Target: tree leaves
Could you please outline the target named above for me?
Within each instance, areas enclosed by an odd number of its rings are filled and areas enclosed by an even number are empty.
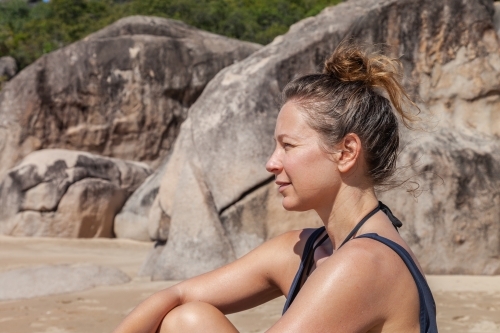
[[[123,17],[131,15],[153,15],[181,20],[198,28],[234,38],[265,44],[271,42],[277,35],[285,33],[290,25],[308,16],[314,15],[327,6],[339,3],[342,0],[127,0],[52,0],[47,3],[39,2],[35,5],[30,5],[24,0],[11,0],[0,3],[0,56],[11,55],[16,59],[19,68],[24,68],[44,54],[80,39],[93,32],[102,28]]]

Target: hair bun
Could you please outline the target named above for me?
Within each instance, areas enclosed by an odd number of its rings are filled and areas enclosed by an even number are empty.
[[[325,62],[323,74],[331,75],[342,82],[363,82],[367,87],[374,88],[380,88],[389,98],[393,106],[402,119],[404,124],[410,128],[409,124],[418,118],[403,110],[403,104],[415,108],[419,111],[418,107],[413,103],[400,82],[403,75],[403,68],[401,62],[397,59],[390,58],[382,54],[373,52],[369,53],[351,42],[342,41],[337,47],[331,56]]]
[[[325,62],[323,74],[329,74],[335,77],[342,82],[364,82],[370,85],[369,60],[367,55],[360,49],[356,46],[344,43],[341,43],[330,57]]]

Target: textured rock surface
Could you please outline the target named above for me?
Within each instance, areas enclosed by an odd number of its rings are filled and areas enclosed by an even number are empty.
[[[16,62],[14,58],[9,56],[3,56],[5,57],[0,57],[0,78],[4,77],[7,80],[9,80],[16,75],[17,71],[17,66]]]
[[[79,291],[88,289],[103,285],[113,285],[126,283],[130,281],[130,277],[117,268],[85,264],[87,265],[47,265],[36,267],[16,269],[0,273],[0,301],[31,298],[49,295]]]
[[[182,223],[171,223],[166,246],[156,261],[157,263],[153,275],[155,279],[180,279],[190,276],[198,275],[235,259],[235,254],[221,224],[210,193],[203,179],[203,172],[197,155],[187,149],[193,145],[191,137],[184,137],[177,140],[175,147],[179,147],[176,154],[170,157],[166,173],[177,176],[164,184],[171,183],[168,187],[173,193],[172,204],[168,208],[168,215],[172,221],[182,221]],[[188,119],[181,127],[185,129],[190,128],[191,123]],[[189,196],[183,191],[179,191],[179,187],[189,189]],[[175,253],[175,256],[165,256],[164,253]],[[171,173],[173,169],[177,169],[175,173]]]
[[[393,208],[393,213],[405,223],[401,233],[418,256],[420,262],[429,274],[500,274],[500,153],[500,140],[480,135],[469,136],[457,131],[443,130],[435,133],[423,135],[415,139],[405,148],[400,156],[401,177],[410,181],[407,185],[411,188],[416,188],[415,181],[419,186],[415,192],[416,198],[407,194],[404,186],[381,194],[379,198]]]
[[[146,164],[96,156],[89,153],[56,149],[48,149],[34,152],[26,157],[18,166],[10,170],[0,185],[0,233],[8,235],[21,236],[82,237],[111,237],[113,233],[113,220],[127,198],[152,172]]]
[[[165,242],[156,242],[152,250],[149,251],[146,261],[144,261],[138,272],[138,276],[153,276],[155,271],[157,268],[157,262],[165,246]]]
[[[189,111],[188,126],[183,126],[167,166],[159,191],[159,206],[170,219],[170,237],[158,259],[153,278],[174,278],[185,277],[230,261],[265,237],[268,226],[248,226],[239,211],[251,211],[252,218],[267,215],[265,206],[254,203],[265,198],[257,193],[271,178],[263,167],[273,148],[272,138],[278,107],[277,97],[285,84],[296,75],[318,71],[324,59],[348,33],[363,42],[389,44],[388,53],[401,58],[408,78],[405,83],[411,93],[421,95],[421,103],[425,110],[430,110],[434,128],[449,126],[459,131],[489,135],[500,135],[500,51],[498,37],[493,27],[494,3],[485,0],[463,1],[457,0],[437,1],[403,0],[352,0],[325,10],[316,17],[306,19],[292,26],[288,33],[243,61],[223,70],[209,83],[201,96]],[[182,235],[192,234],[193,218],[198,219],[197,224],[211,226],[209,233],[200,227],[196,234],[196,242]],[[198,181],[184,182],[185,172],[195,164],[199,168]],[[198,251],[196,256],[186,257],[186,249],[200,245],[203,251]],[[214,238],[212,232],[224,224],[227,231]],[[232,250],[221,252],[220,248],[229,240]],[[245,243],[239,247],[238,234],[245,233]],[[185,267],[198,267],[204,266],[197,271],[187,271]],[[463,271],[468,272],[469,263],[463,262]],[[182,209],[191,209],[197,212],[178,213]],[[302,226],[315,223],[304,218]],[[284,223],[277,218],[271,225]],[[256,205],[262,207],[262,211],[255,210]],[[173,237],[173,229],[179,237]]]
[[[166,240],[168,236],[169,223],[169,219],[158,206],[157,194],[159,190],[159,185],[169,159],[167,156],[156,171],[149,176],[139,188],[130,196],[121,210],[114,220],[114,231],[117,238],[128,238],[142,241],[155,240]]]
[[[266,240],[274,237],[290,230],[299,229],[306,227],[318,227],[323,225],[320,219],[314,211],[302,212],[292,212],[286,211],[281,205],[282,197],[276,189],[274,181],[250,193],[224,211],[220,215],[220,219],[233,248],[236,256],[240,257]]]
[[[188,108],[198,97],[210,79],[223,68],[246,57],[258,49],[259,45],[231,39],[198,30],[178,21],[149,17],[136,16],[123,19],[80,41],[42,57],[19,73],[15,78],[7,83],[0,93],[0,180],[7,170],[32,151],[44,148],[64,148],[86,151],[123,159],[145,161],[156,167],[169,150],[187,113]]]

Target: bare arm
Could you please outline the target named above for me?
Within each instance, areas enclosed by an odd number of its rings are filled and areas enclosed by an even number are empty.
[[[304,232],[298,231],[293,231],[277,237],[263,244],[243,257],[228,265],[207,273],[182,282],[174,286],[156,293],[137,306],[113,333],[143,332],[154,333],[163,319],[173,308],[192,301],[201,301],[213,305],[225,314],[241,311],[262,304],[287,292],[298,266],[300,262],[299,252],[304,238]]]

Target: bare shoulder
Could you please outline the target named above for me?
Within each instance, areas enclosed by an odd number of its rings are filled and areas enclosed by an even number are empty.
[[[302,254],[307,240],[316,229],[302,229],[289,231],[269,240],[251,252],[246,256],[252,256],[259,257],[272,273],[273,281],[282,291],[286,295],[300,264]]]
[[[306,244],[307,240],[316,229],[310,228],[305,229],[297,230],[292,230],[284,233],[269,240],[265,244],[269,247],[274,247],[285,251],[289,253],[291,249],[295,254],[301,255]]]
[[[350,288],[355,288],[350,292],[357,292],[362,290],[364,297],[373,297],[375,300],[379,294],[383,294],[385,289],[395,283],[398,275],[398,271],[404,269],[404,264],[396,253],[384,245],[370,239],[362,238],[349,241],[326,260],[317,268],[317,274],[327,289],[330,283],[333,290],[341,286],[345,290],[350,290]]]
[[[367,237],[358,237],[348,242],[341,250],[342,256],[337,256],[336,260],[348,261],[362,263],[362,267],[356,267],[362,269],[366,266],[366,270],[377,273],[377,277],[385,281],[395,280],[400,278],[400,273],[409,276],[411,275],[406,265],[398,253],[389,246],[378,240]],[[397,233],[394,235],[386,235],[382,237],[404,249],[412,258],[423,274],[418,261],[409,247],[403,239]]]
[[[398,255],[391,249],[385,245],[375,240],[368,238],[356,238],[346,243],[340,250],[338,250],[335,256],[331,256],[332,265],[342,266],[346,265],[346,269],[376,272],[382,274],[391,274],[393,270],[397,268],[392,261],[401,261]]]
[[[307,280],[294,302],[287,312],[269,332],[295,332],[308,331],[312,332],[333,331],[365,332],[379,328],[400,325],[407,325],[414,328],[414,322],[418,317],[418,294],[412,278],[405,265],[396,253],[386,246],[374,240],[362,238],[350,241],[344,246],[322,262]],[[402,318],[394,315],[401,312],[408,313],[408,318]],[[311,318],[323,318],[319,321],[311,321]]]
[[[349,279],[348,285],[364,286],[363,289],[374,298],[380,297],[385,298],[394,292],[399,286],[410,285],[414,286],[414,281],[406,265],[399,255],[389,247],[379,241],[369,238],[356,238],[347,243],[324,263],[323,271],[330,276],[336,276],[340,279]]]
[[[299,262],[307,240],[316,229],[308,228],[309,229],[294,230],[283,233],[265,242],[247,254],[246,256],[262,255],[267,256],[267,254],[271,253],[275,263],[279,262],[286,263],[288,259],[298,258]]]

